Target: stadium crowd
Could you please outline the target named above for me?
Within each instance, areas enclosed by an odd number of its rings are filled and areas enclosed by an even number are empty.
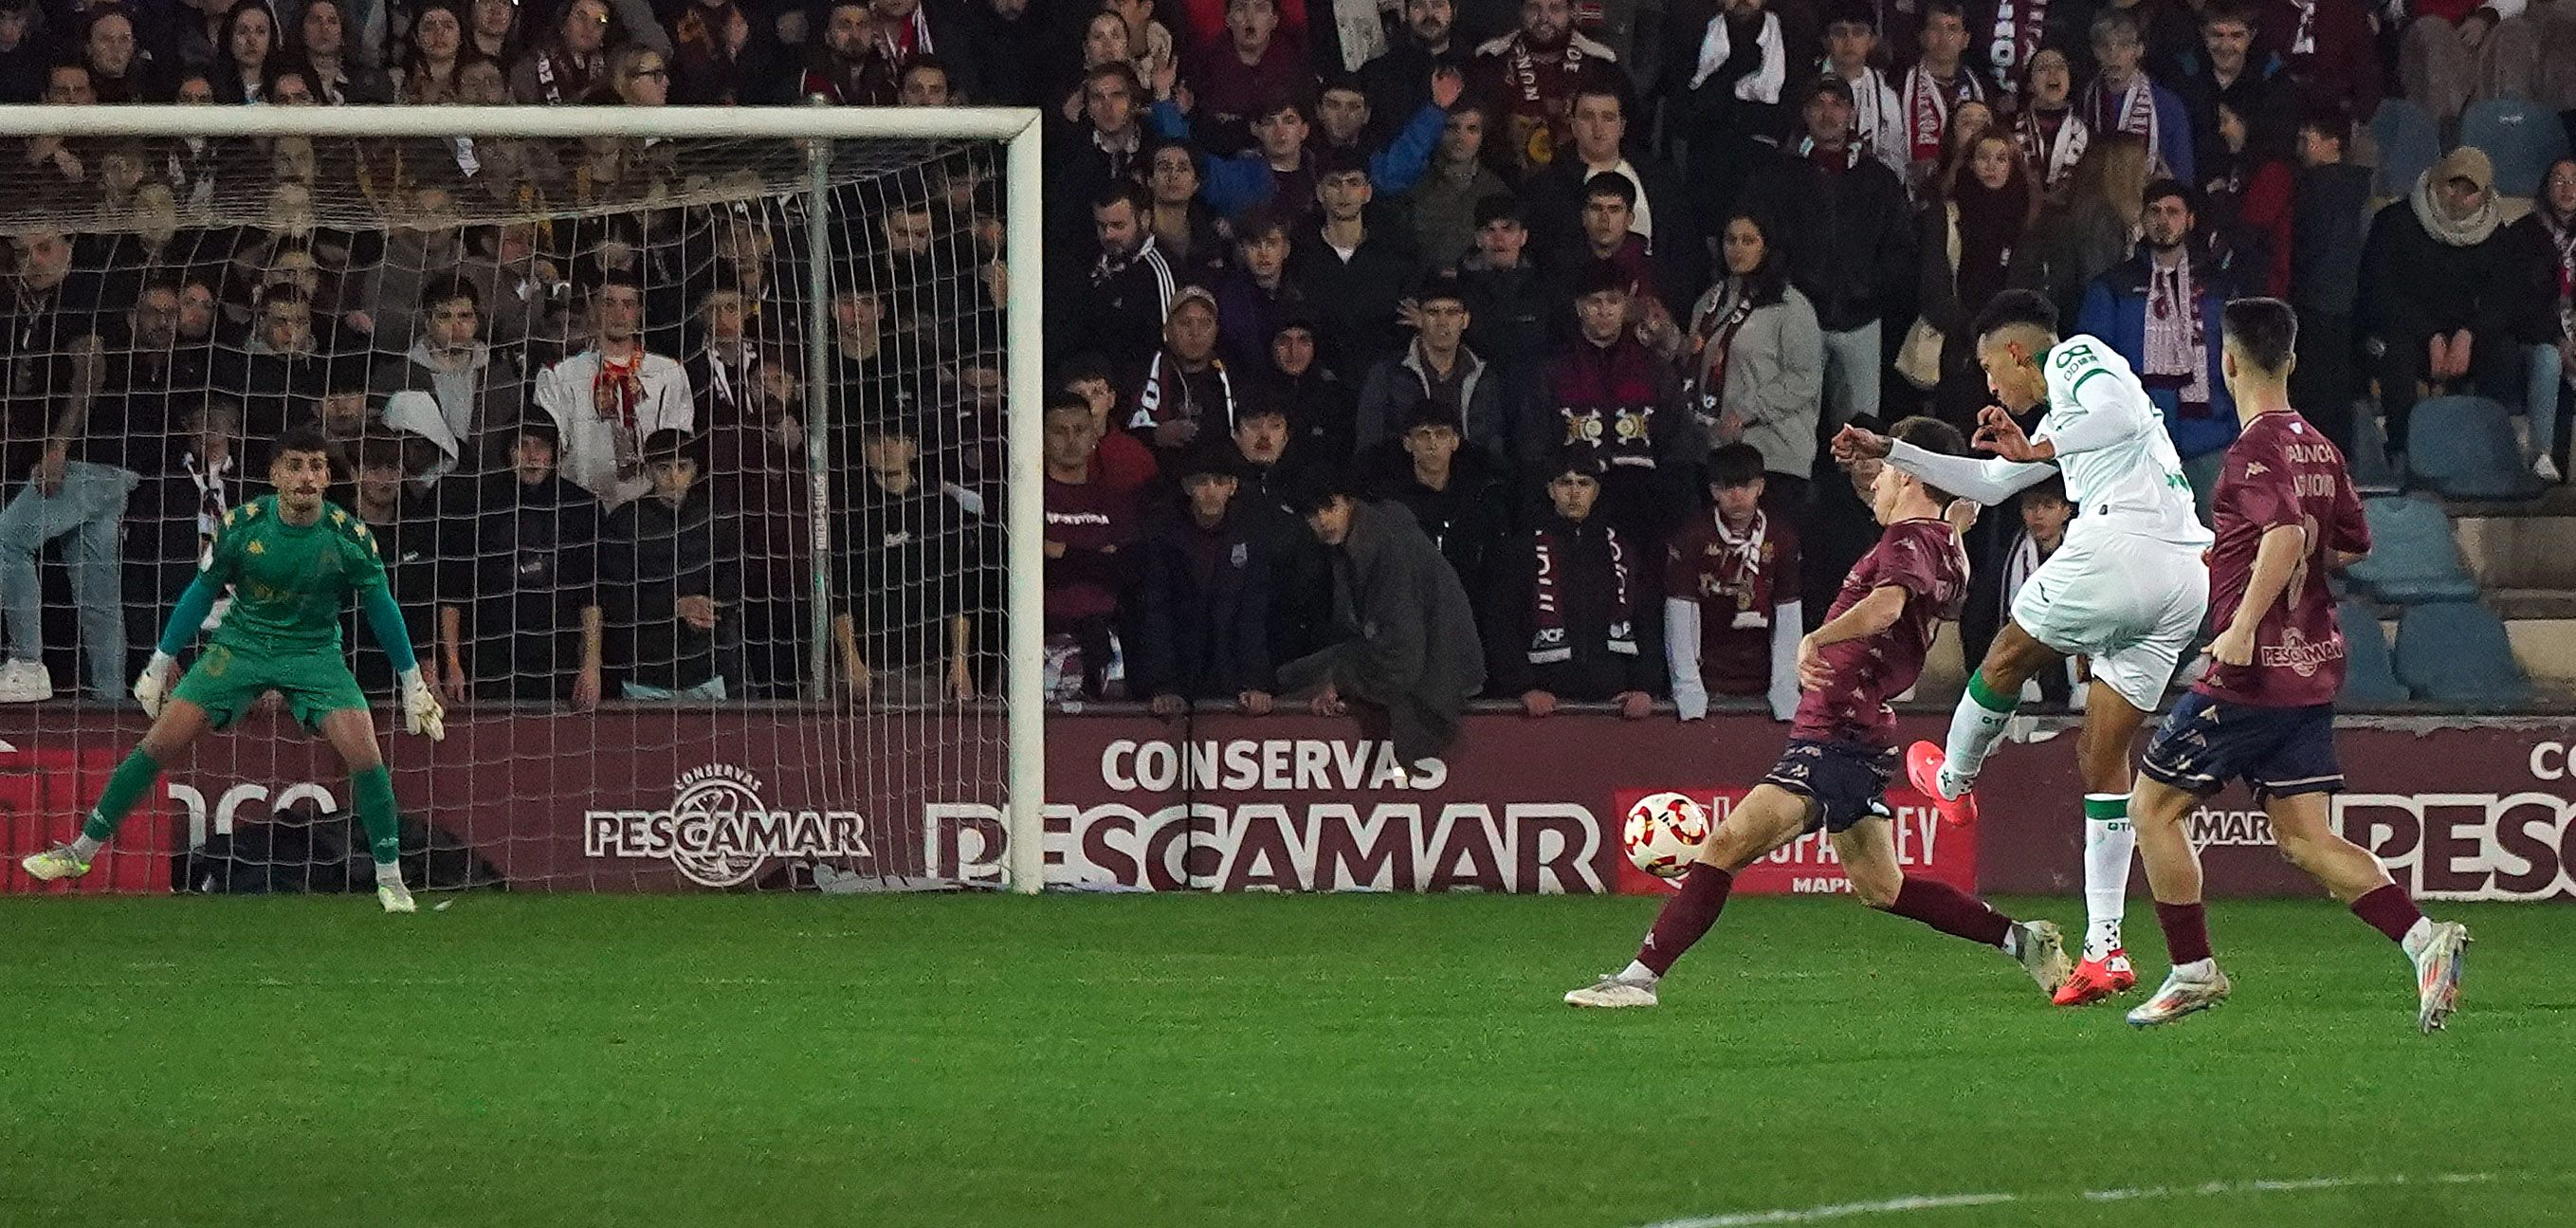
[[[1,701],[117,696],[226,509],[259,492],[262,442],[309,419],[341,449],[344,505],[374,528],[429,672],[451,700],[715,700],[798,695],[815,613],[805,424],[828,414],[832,673],[846,695],[883,702],[955,702],[996,684],[1001,304],[1014,284],[1046,302],[1046,603],[1052,695],[1264,710],[1356,635],[1381,648],[1359,665],[1551,711],[1560,703],[1790,706],[1794,644],[1874,537],[1863,474],[1838,471],[1818,445],[1842,425],[1928,413],[1965,426],[1989,400],[1966,325],[2003,289],[2035,288],[2139,371],[2164,413],[2204,512],[2236,420],[2218,372],[2218,310],[2231,296],[2277,295],[2300,310],[2299,405],[2344,446],[2404,448],[2411,408],[2440,392],[2477,392],[2527,414],[2532,471],[2554,482],[2566,462],[2560,410],[2576,367],[2576,160],[2538,167],[2529,199],[2497,190],[2538,147],[2452,149],[2409,184],[2375,185],[2363,122],[2394,96],[2448,127],[2484,99],[2523,99],[2548,124],[2576,103],[2576,0],[2133,0],[1334,0],[856,0],[808,5],[744,0],[0,0],[0,103],[1037,106],[1046,114],[1045,270],[1004,269],[992,161],[957,155],[834,199],[832,250],[809,252],[795,205],[652,207],[680,179],[760,172],[637,139],[316,142],[25,138],[1,178],[14,205],[63,220],[13,232],[2,322]],[[2045,487],[1978,523],[1968,658],[2079,508]],[[829,336],[808,336],[805,267],[835,261]],[[1439,641],[1380,642],[1397,612]],[[1422,540],[1457,582],[1421,578]]]

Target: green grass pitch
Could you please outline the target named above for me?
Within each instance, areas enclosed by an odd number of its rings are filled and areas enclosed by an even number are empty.
[[[1494,897],[467,897],[445,912],[389,919],[368,899],[24,899],[0,905],[10,948],[0,1020],[0,1224],[712,1225],[1632,1225],[1894,1199],[1997,1195],[1993,1201],[1773,1221],[1869,1225],[2146,1224],[2520,1225],[2569,1222],[2576,1199],[2576,982],[2566,975],[2576,908],[2438,906],[2475,931],[2465,1006],[2448,1035],[2416,1036],[2407,966],[2385,941],[2323,901],[2218,905],[2212,928],[2239,984],[2235,1003],[2163,1031],[2133,1034],[2112,1010],[2056,1011],[2002,958],[1839,900],[1741,899],[1670,981],[1660,1010],[1596,1015],[1559,1005],[1562,991],[1626,961],[1654,900]],[[2065,920],[2081,909],[2052,899],[2007,904]],[[2106,1202],[2085,1191],[2162,1190]]]

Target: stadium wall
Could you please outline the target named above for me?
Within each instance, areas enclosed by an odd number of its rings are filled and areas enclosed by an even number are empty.
[[[1539,721],[1506,714],[1473,715],[1443,774],[1399,782],[1389,751],[1345,721],[1286,715],[1165,722],[1141,715],[1096,713],[1049,718],[1048,880],[1103,889],[1653,891],[1662,885],[1625,868],[1616,828],[1628,802],[1650,791],[1681,790],[1722,809],[1769,770],[1781,727],[1749,714],[1690,724],[1573,713]],[[670,891],[808,885],[817,860],[890,880],[997,881],[1004,854],[1002,818],[990,805],[916,794],[869,796],[866,766],[781,771],[849,729],[795,709],[485,715],[455,722],[444,745],[395,738],[397,787],[407,809],[462,837],[519,889]],[[2576,720],[2345,717],[2340,744],[2353,789],[2337,800],[2338,823],[2422,895],[2472,899],[2576,900]],[[1944,829],[1917,795],[1892,793],[1902,853],[1918,871],[1994,893],[2073,894],[2081,884],[2071,741],[2003,748],[1983,787],[1981,830]],[[346,786],[327,750],[273,717],[252,717],[240,733],[170,773],[166,807],[129,828],[129,859],[87,885],[125,891],[167,888],[141,859],[262,818],[298,795],[335,807]],[[105,772],[145,728],[140,713],[0,710],[0,890],[29,890],[14,858],[69,834]],[[2312,893],[2278,856],[2260,812],[2231,792],[2194,819],[2215,897]],[[1823,843],[1809,838],[1748,874],[1743,890],[1804,893],[1847,889]],[[905,745],[905,724],[937,717],[877,713],[882,745]],[[1937,716],[1905,717],[1903,737],[1939,737]],[[959,795],[997,796],[992,780]]]

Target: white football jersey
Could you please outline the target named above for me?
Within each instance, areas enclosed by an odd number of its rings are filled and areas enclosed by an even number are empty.
[[[2069,533],[2117,531],[2191,547],[2209,546],[2214,534],[2197,519],[2192,492],[2162,418],[2127,361],[2106,344],[2090,336],[2076,334],[2051,347],[2043,362],[2049,407],[2032,439],[2079,435],[2091,445],[2055,457],[2070,501],[2079,509]]]

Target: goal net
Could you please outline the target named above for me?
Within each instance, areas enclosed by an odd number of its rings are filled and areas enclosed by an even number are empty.
[[[147,722],[125,691],[226,521],[253,513],[280,437],[318,428],[334,455],[333,503],[377,544],[419,661],[450,707],[444,744],[401,733],[388,657],[354,614],[342,634],[395,774],[411,882],[559,890],[1037,888],[1036,219],[1033,115],[984,109],[0,108],[0,229],[9,235],[0,590],[9,662],[1,673],[0,824],[13,888],[16,854],[66,838]],[[334,891],[368,883],[346,770],[274,693],[174,765],[87,887]]]

